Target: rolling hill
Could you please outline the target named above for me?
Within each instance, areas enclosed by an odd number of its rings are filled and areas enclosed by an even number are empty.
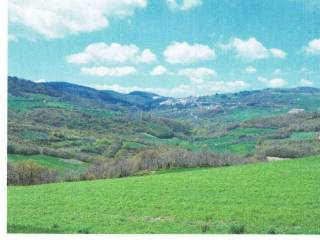
[[[113,91],[106,91],[108,90],[99,91],[95,89],[66,82],[53,82],[37,83],[15,77],[8,77],[8,93],[14,96],[24,96],[27,94],[43,94],[52,97],[56,97],[63,101],[69,102],[74,104],[81,105],[88,107],[112,107],[112,105],[117,105],[135,108],[148,109],[158,102],[167,98],[161,97],[155,94],[142,92],[133,92],[129,94],[123,94]]]
[[[125,94],[109,91],[99,91],[91,88],[63,82],[37,83],[9,76],[8,111],[8,232],[13,233],[261,233],[266,234],[293,233],[318,234],[320,227],[317,220],[320,216],[317,185],[319,181],[320,147],[320,90],[315,88],[273,89],[214,95],[205,97],[168,98],[140,91]],[[12,186],[40,184],[36,186]]]
[[[320,129],[320,115],[318,111],[320,104],[320,90],[315,88],[273,89],[227,94],[218,94],[206,97],[174,98],[166,98],[150,93],[136,91],[128,94],[123,94],[110,91],[100,91],[90,88],[68,83],[55,82],[47,83],[36,83],[14,77],[8,77],[9,84],[8,111],[8,143],[9,163],[18,164],[30,160],[44,167],[59,171],[59,176],[72,175],[71,179],[80,179],[79,174],[87,174],[81,178],[93,177],[85,171],[92,171],[102,164],[116,164],[116,168],[126,169],[124,173],[116,171],[111,176],[131,175],[140,170],[145,170],[142,163],[146,161],[163,162],[162,156],[163,152],[168,152],[176,157],[182,154],[190,159],[184,166],[194,166],[195,159],[201,155],[208,164],[208,154],[221,154],[218,158],[228,159],[230,155],[242,162],[263,161],[268,157],[293,158],[320,154],[320,149],[318,137]],[[85,170],[75,171],[78,165],[73,167],[74,160],[80,162]],[[55,167],[61,165],[61,161],[68,165],[65,170]],[[49,158],[55,164],[45,164]],[[161,166],[150,164],[156,168]]]
[[[318,184],[320,180],[320,156],[294,160],[252,164],[221,168],[198,168],[190,170],[180,169],[167,170],[144,176],[117,179],[67,183],[50,184],[22,187],[8,187],[8,232],[13,233],[161,233],[249,233],[272,234],[320,234],[319,188]]]
[[[216,94],[211,96],[197,97],[175,98],[165,97],[152,93],[137,91],[126,94],[119,93],[114,91],[106,90],[97,90],[92,88],[65,82],[52,82],[36,83],[32,81],[8,76],[8,94],[15,96],[26,96],[26,94],[42,94],[52,97],[56,97],[64,101],[70,102],[74,104],[85,104],[86,107],[92,105],[92,107],[110,107],[110,105],[117,105],[129,107],[135,107],[144,110],[150,111],[151,110],[166,109],[173,111],[184,109],[190,109],[195,111],[195,108],[205,109],[209,110],[216,109],[220,107],[224,109],[247,107],[284,108],[289,108],[298,107],[310,110],[319,109],[317,104],[320,100],[320,89],[309,87],[299,87],[291,89],[268,89],[225,94]]]

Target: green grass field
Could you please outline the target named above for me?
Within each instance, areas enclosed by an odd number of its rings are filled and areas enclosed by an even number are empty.
[[[320,156],[301,159],[242,165],[222,168],[174,169],[157,172],[151,175],[116,179],[66,183],[62,183],[19,187],[8,187],[8,232],[45,232],[68,233],[278,233],[313,234],[320,233]]]
[[[256,143],[259,138],[260,137],[271,133],[275,131],[273,129],[243,128],[237,128],[227,132],[225,136],[215,137],[209,138],[205,140],[198,140],[192,143],[186,140],[182,140],[178,138],[174,137],[169,139],[160,139],[154,136],[147,134],[142,134],[145,140],[151,143],[156,144],[164,144],[174,146],[178,146],[182,148],[194,151],[199,151],[203,150],[215,152],[220,153],[226,153],[226,152],[235,154],[242,155],[242,156],[254,153]],[[311,135],[311,133],[307,133],[305,138]],[[313,132],[314,135],[317,134]]]
[[[70,109],[74,109],[74,105],[64,102],[60,101],[56,98],[40,94],[28,94],[29,98],[23,97],[9,96],[8,99],[8,105],[10,110],[16,111],[25,112],[31,109],[40,108],[51,108]]]
[[[84,171],[88,165],[88,164],[83,162],[77,161],[67,160],[55,157],[43,155],[33,155],[29,156],[14,154],[8,154],[8,161],[11,163],[18,163],[22,161],[31,160],[38,164],[49,168],[58,170],[62,175],[66,170],[75,171]]]

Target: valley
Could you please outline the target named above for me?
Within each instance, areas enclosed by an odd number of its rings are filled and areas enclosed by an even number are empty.
[[[273,89],[227,94],[218,94],[206,97],[179,99],[168,98],[141,92],[126,94],[97,90],[71,84],[66,87],[64,83],[35,83],[26,80],[9,77],[8,118],[8,232],[13,233],[217,233],[246,233],[277,234],[282,233],[319,233],[318,191],[320,155],[320,90],[315,88]]]
[[[49,157],[64,159],[64,164],[72,166],[64,168],[66,173],[60,172],[58,181],[63,180],[62,176],[67,175],[69,180],[74,179],[101,178],[101,176],[93,176],[97,166],[109,164],[116,168],[115,173],[107,174],[111,177],[133,175],[140,171],[159,169],[167,166],[160,164],[154,164],[161,152],[170,152],[172,156],[182,154],[191,158],[196,154],[204,156],[206,153],[219,154],[221,158],[234,157],[239,163],[265,161],[267,157],[295,158],[320,154],[319,138],[320,124],[320,90],[315,88],[277,89],[269,89],[249,92],[249,91],[230,94],[221,94],[205,97],[178,99],[163,97],[151,93],[137,92],[123,94],[110,91],[101,91],[68,83],[36,83],[16,78],[9,77],[9,92],[8,153],[23,159],[34,161],[41,166],[50,167],[45,159]],[[149,161],[152,169],[142,167],[144,161]],[[170,158],[168,166],[179,166]],[[68,159],[79,161],[74,168]],[[9,164],[21,163],[21,161],[12,161],[9,154]],[[75,170],[79,165],[84,166],[82,171]]]

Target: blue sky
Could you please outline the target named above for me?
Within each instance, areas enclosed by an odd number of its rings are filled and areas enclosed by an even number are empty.
[[[150,91],[169,96],[209,95],[219,92],[230,92],[273,87],[320,86],[320,0],[252,0],[248,1],[228,0],[62,0],[10,0],[9,5],[9,75],[17,76],[35,81],[66,81],[102,89],[110,89],[122,92],[138,90]]]

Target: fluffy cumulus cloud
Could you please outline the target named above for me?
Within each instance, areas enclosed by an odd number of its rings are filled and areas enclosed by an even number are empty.
[[[131,66],[117,67],[110,68],[108,67],[101,66],[99,67],[85,67],[81,68],[81,72],[84,74],[93,76],[102,77],[108,76],[111,77],[120,77],[134,74],[137,72],[136,68]]]
[[[284,59],[287,55],[287,53],[280,49],[272,48],[271,47],[270,52],[272,56],[277,58]]]
[[[186,42],[174,42],[168,46],[165,50],[163,54],[167,62],[168,62],[172,64],[187,64],[194,63],[199,61],[210,60],[215,58],[215,53],[214,49],[209,48],[207,45],[197,44],[190,44]]]
[[[134,86],[126,87],[122,86],[118,84],[104,85],[100,85],[90,86],[102,90],[112,90],[124,93],[128,93],[134,91],[143,91],[156,93],[163,96],[187,97],[188,96],[198,96],[211,95],[215,93],[221,93],[232,92],[242,90],[248,87],[248,84],[241,80],[236,80],[234,81],[225,82],[223,81],[211,81],[205,82],[201,84],[189,84],[191,85],[183,84],[179,85],[170,89],[166,88],[146,88]]]
[[[320,39],[314,39],[310,41],[307,45],[308,46],[303,47],[303,51],[308,55],[320,55]]]
[[[215,77],[217,74],[215,70],[208,68],[202,67],[198,67],[200,68],[185,68],[178,71],[178,75],[188,77],[189,80],[193,83],[199,84],[204,82],[204,79],[208,77]]]
[[[202,0],[166,0],[166,2],[169,8],[173,11],[177,10],[184,11],[188,10],[192,8],[198,7],[198,6],[202,5]]]
[[[244,71],[249,74],[253,74],[257,72],[256,68],[253,67],[253,66],[249,66],[245,68]]]
[[[305,79],[301,79],[300,81],[300,85],[305,86],[313,86],[314,84],[314,82],[310,80]]]
[[[146,49],[142,51],[141,55],[137,57],[137,61],[143,63],[152,63],[156,61],[156,56],[150,49]]]
[[[284,79],[280,78],[267,79],[263,77],[259,76],[261,77],[258,77],[258,81],[262,82],[263,83],[267,86],[271,88],[280,88],[285,86],[289,83]]]
[[[246,61],[252,61],[261,59],[265,59],[270,57],[281,58],[281,59],[285,58],[287,54],[282,50],[281,49],[273,48],[269,49],[267,48],[260,42],[254,38],[249,38],[248,40],[244,40],[237,38],[231,38],[228,44],[223,44],[222,43],[221,48],[226,51],[232,50],[236,53],[236,57]]]
[[[156,55],[149,49],[145,49],[142,51],[135,45],[132,44],[128,45],[122,45],[118,43],[111,43],[110,45],[103,42],[93,43],[89,45],[85,48],[83,52],[78,53],[67,56],[67,62],[75,64],[100,63],[124,63],[128,62],[139,63],[151,63],[156,61]]]
[[[155,76],[159,76],[164,74],[168,71],[167,70],[164,66],[159,65],[155,67],[150,73],[150,75]]]
[[[64,37],[65,35],[96,31],[108,27],[110,20],[115,18],[119,19],[123,19],[134,15],[136,9],[146,8],[147,0],[51,0],[47,1],[43,0],[9,0],[9,22],[32,30],[37,33],[49,39],[60,38]]]

